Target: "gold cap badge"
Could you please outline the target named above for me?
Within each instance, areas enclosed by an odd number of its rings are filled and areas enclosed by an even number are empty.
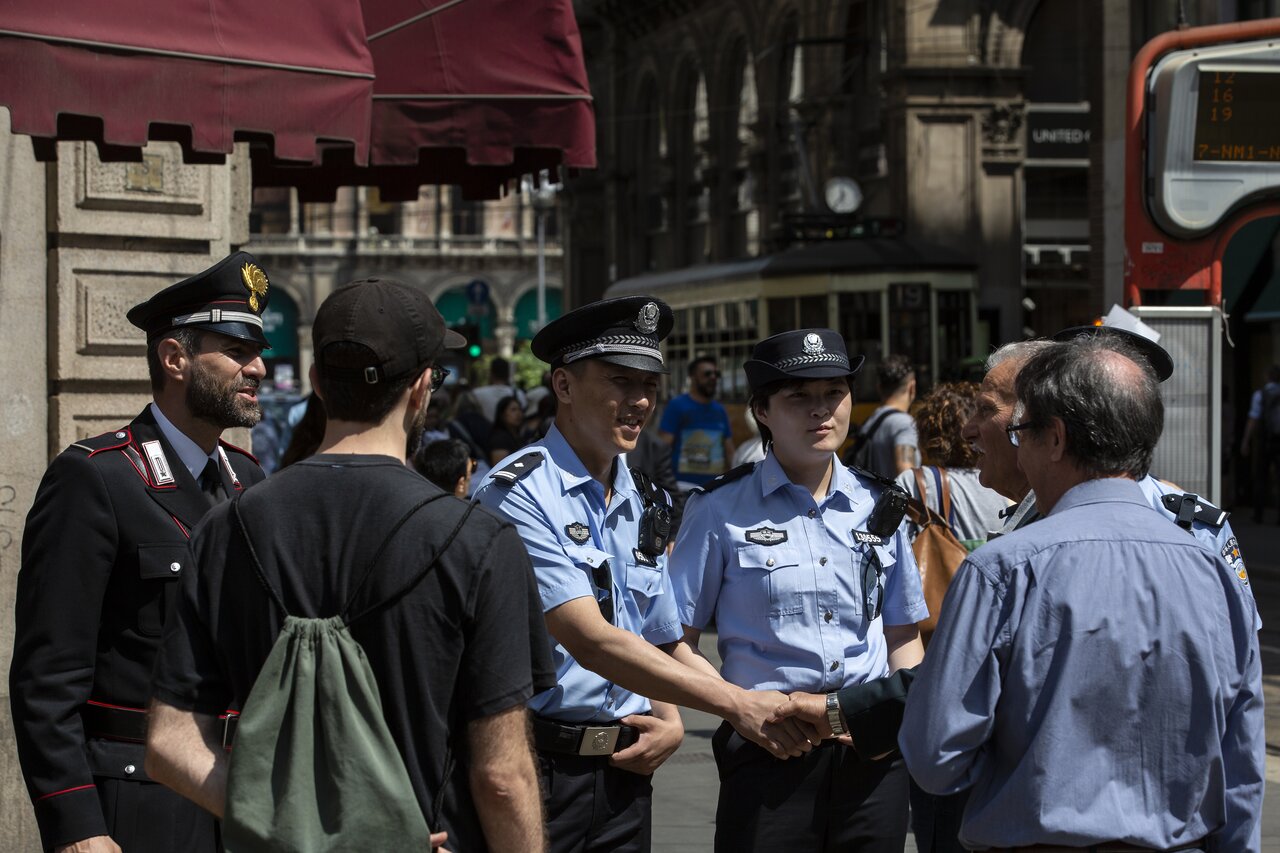
[[[268,280],[264,272],[254,264],[247,263],[241,269],[242,279],[245,286],[250,293],[249,306],[255,313],[260,310],[259,298],[267,295],[269,284]]]

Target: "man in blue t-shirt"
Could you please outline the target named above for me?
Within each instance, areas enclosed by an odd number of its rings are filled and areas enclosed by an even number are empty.
[[[672,458],[676,476],[682,489],[687,490],[702,485],[728,469],[728,460],[732,458],[734,448],[728,416],[724,407],[714,400],[720,374],[715,360],[707,355],[693,359],[688,368],[689,391],[671,400],[664,411],[659,427],[659,436],[672,447]]]

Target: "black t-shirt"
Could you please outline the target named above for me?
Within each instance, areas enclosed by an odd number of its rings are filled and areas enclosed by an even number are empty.
[[[439,830],[449,831],[451,849],[465,851],[486,849],[468,785],[467,722],[517,706],[555,683],[555,670],[529,556],[512,525],[478,506],[435,568],[419,585],[397,602],[355,621],[349,631],[363,648],[376,677],[388,726],[402,753],[424,814],[431,816],[433,799],[442,786],[447,738],[457,763],[447,783]],[[338,614],[355,594],[349,617],[387,598],[427,565],[467,507],[452,496],[439,498],[419,511],[391,540],[368,582],[356,593],[361,577],[394,524],[415,504],[441,490],[396,460],[382,456],[318,455],[291,466],[243,494],[239,509],[266,574],[293,616],[324,617]],[[177,606],[169,618],[155,672],[154,696],[178,708],[211,715],[242,707],[283,623],[283,615],[262,587],[227,503],[212,510],[194,532],[191,544],[197,571],[183,573]]]

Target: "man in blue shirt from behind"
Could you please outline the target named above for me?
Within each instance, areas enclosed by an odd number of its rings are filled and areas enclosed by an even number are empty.
[[[971,787],[960,835],[969,848],[981,850],[1050,845],[1100,850],[1259,851],[1264,767],[1264,725],[1259,654],[1252,603],[1225,561],[1151,509],[1135,481],[1145,477],[1164,422],[1156,378],[1124,344],[1085,337],[1049,346],[1021,368],[1015,385],[1019,408],[1007,430],[1018,445],[1018,461],[1037,497],[1042,520],[988,544],[970,556],[949,589],[935,635],[907,700],[899,742],[913,777],[927,791],[943,794]]]

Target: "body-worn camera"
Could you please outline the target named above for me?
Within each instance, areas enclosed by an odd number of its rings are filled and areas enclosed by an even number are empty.
[[[637,549],[650,556],[656,557],[664,554],[671,532],[672,521],[670,510],[667,506],[651,502],[647,502],[640,521]]]
[[[905,490],[894,484],[885,487],[872,510],[867,523],[867,531],[884,539],[891,537],[900,525],[906,511],[909,498]]]

